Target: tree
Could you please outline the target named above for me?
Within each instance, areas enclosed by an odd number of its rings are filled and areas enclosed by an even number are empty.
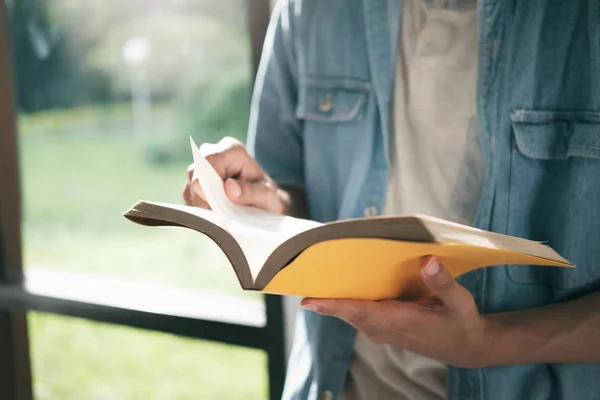
[[[81,99],[78,89],[83,81],[91,84],[101,93],[96,93],[96,97],[106,97],[105,78],[94,71],[88,71],[70,51],[66,38],[66,33],[61,26],[51,19],[49,2],[45,0],[6,0],[9,18],[9,24],[12,48],[13,68],[16,76],[17,102],[20,112],[31,112],[46,109],[68,107],[77,104]]]

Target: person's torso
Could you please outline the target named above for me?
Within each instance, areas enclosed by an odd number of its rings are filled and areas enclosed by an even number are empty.
[[[475,224],[482,228],[548,242],[557,251],[578,265],[575,269],[499,266],[464,275],[459,281],[472,292],[482,313],[528,308],[565,300],[600,288],[600,156],[600,3],[595,0],[532,0],[522,1],[481,0],[478,5],[480,21],[477,102],[478,124],[486,173]],[[294,49],[298,65],[298,93],[296,115],[303,123],[304,179],[312,218],[323,221],[378,214],[383,210],[388,174],[390,126],[395,53],[402,1],[386,0],[305,0],[294,3]],[[600,391],[600,383],[593,379],[600,373],[600,365],[538,364],[469,370],[450,368],[449,399],[594,399]],[[354,330],[342,321],[304,312],[296,342],[298,357],[291,361],[284,397],[300,399],[335,398],[342,390],[354,340]]]
[[[475,3],[456,10],[427,0],[404,0],[401,29],[395,72],[389,176],[383,215],[420,213],[461,223],[471,223],[480,194],[482,162],[475,123],[475,92],[477,65],[477,24]],[[359,332],[354,343],[354,353],[349,368],[350,383],[341,396],[341,400],[411,400],[416,399],[439,400],[446,398],[447,366],[443,363],[388,344],[377,344]]]

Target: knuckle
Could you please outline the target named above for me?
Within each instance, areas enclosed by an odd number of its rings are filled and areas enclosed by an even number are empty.
[[[205,159],[212,165],[214,166],[223,156],[224,155],[220,152],[215,152],[217,153],[213,153],[206,155]]]
[[[240,145],[238,146],[243,146],[242,142],[241,142],[237,139],[231,136],[225,136],[219,141],[219,145],[223,146],[224,147],[230,147]]]
[[[246,152],[246,150],[244,144],[238,140],[232,137],[227,136],[229,137],[224,137],[219,143],[219,147],[225,151],[241,151]]]
[[[225,151],[230,154],[232,158],[239,160],[240,159],[246,159],[250,158],[245,148],[242,144],[235,144],[231,146],[226,150]]]

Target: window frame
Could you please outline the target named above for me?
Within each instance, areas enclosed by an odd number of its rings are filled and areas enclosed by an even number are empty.
[[[88,302],[39,294],[26,289],[21,250],[21,197],[14,96],[8,29],[7,5],[3,2],[0,8],[0,399],[33,400],[27,318],[27,311],[38,311],[133,327],[264,350],[268,357],[269,398],[273,400],[281,398],[286,370],[285,339],[283,304],[281,296],[264,295],[266,324],[262,326],[198,318]],[[269,0],[245,0],[252,59],[253,73],[257,71],[271,10]]]

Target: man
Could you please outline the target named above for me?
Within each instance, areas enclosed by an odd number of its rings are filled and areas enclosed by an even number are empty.
[[[464,275],[457,284],[443,267],[443,260],[428,257],[422,260],[422,278],[437,298],[418,302],[303,299],[306,310],[300,315],[284,395],[288,399],[499,399],[599,398],[600,388],[600,296],[600,40],[600,3],[595,0],[481,0],[474,11],[474,1],[382,0],[282,0],[274,14],[257,78],[249,132],[250,156],[242,146],[226,140],[209,160],[225,181],[225,189],[232,201],[323,221],[384,213],[423,212],[503,233],[545,241],[578,266],[571,270],[540,267],[498,266]],[[184,195],[188,204],[205,206],[197,182],[188,182]]]

